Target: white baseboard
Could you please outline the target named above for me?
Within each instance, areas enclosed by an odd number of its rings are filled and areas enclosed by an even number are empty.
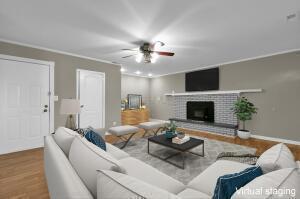
[[[271,137],[258,135],[251,135],[252,138],[256,138],[259,139],[272,141],[277,142],[289,144],[300,145],[300,141],[295,141],[286,139],[278,138]]]

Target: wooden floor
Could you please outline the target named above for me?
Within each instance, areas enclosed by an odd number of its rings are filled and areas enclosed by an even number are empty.
[[[19,152],[3,155],[0,156],[0,198],[3,199],[9,198],[16,199],[32,199],[40,199],[49,198],[47,186],[45,179],[44,173],[43,156],[43,149],[41,148],[31,150]]]
[[[47,187],[44,174],[43,157],[43,148],[38,148],[40,149],[35,149],[26,151],[13,153],[0,156],[0,199],[4,199],[8,198],[15,199],[19,199],[23,198],[30,199],[40,199],[49,198]],[[242,145],[252,147],[257,149],[257,155],[259,155],[267,149],[276,144],[276,142],[268,141],[257,139],[251,138],[248,140],[243,140],[234,137],[224,136],[203,132],[180,129],[188,134],[200,136],[221,141]],[[295,156],[297,160],[300,160],[300,145],[288,145],[291,150]],[[109,143],[116,142],[117,138],[112,136],[107,136],[106,139]],[[141,132],[135,136],[140,137],[143,133]]]

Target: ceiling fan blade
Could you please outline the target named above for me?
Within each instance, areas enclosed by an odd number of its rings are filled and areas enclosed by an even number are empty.
[[[166,56],[173,56],[176,54],[172,52],[155,51],[151,51],[151,52],[156,53],[159,55]]]
[[[132,54],[134,55],[130,55],[122,57],[122,58],[126,58],[137,55],[138,54]]]
[[[140,51],[137,49],[122,49],[120,50],[127,51]]]

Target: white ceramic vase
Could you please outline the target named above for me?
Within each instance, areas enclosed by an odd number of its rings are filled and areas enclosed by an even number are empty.
[[[238,130],[237,133],[238,137],[242,139],[249,139],[251,135],[251,132],[246,130]]]

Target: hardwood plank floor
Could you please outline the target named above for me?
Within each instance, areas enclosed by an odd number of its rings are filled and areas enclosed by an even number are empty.
[[[40,148],[31,150],[13,153],[4,155],[0,155],[0,199],[7,199],[5,198],[14,199],[45,199],[49,197],[47,186],[44,173],[43,152],[43,148]],[[242,140],[238,138],[234,137],[225,136],[204,132],[194,131],[183,129],[179,129],[190,135],[195,135],[226,142],[257,148],[257,155],[259,155],[266,150],[277,143],[275,142],[251,138],[248,140]],[[300,160],[300,145],[288,145],[291,150],[295,156],[297,160]],[[106,141],[112,143],[118,140],[115,136],[106,136]],[[135,136],[140,138],[143,134],[142,130]]]
[[[43,148],[37,148],[39,149],[34,149],[20,152],[12,153],[0,156],[0,198],[3,199],[9,198],[7,199],[45,199],[49,198],[48,190],[46,182],[44,173],[43,152]]]

